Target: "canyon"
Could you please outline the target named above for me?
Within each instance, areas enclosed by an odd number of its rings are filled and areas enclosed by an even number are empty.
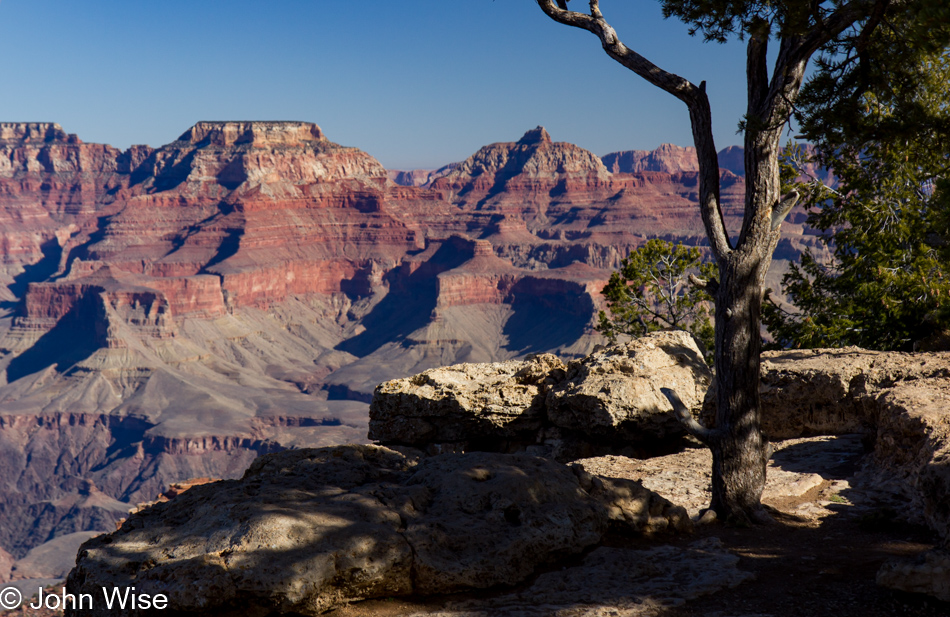
[[[388,171],[372,155],[331,142],[316,124],[301,122],[199,122],[165,147],[89,145],[52,123],[0,123],[0,469],[0,579],[41,576],[19,563],[58,537],[111,529],[130,504],[151,500],[171,483],[197,477],[238,477],[258,454],[298,447],[367,442],[368,404],[377,383],[460,362],[496,362],[544,352],[577,359],[602,342],[592,327],[605,281],[627,253],[654,236],[701,247],[705,237],[696,204],[698,179],[694,150],[666,145],[652,152],[630,151],[599,157],[573,144],[554,142],[541,126],[513,142],[489,144],[464,161],[433,171]],[[739,229],[745,187],[735,147],[723,151],[722,210],[729,230]],[[798,208],[785,221],[770,284],[776,289],[785,263],[807,246],[821,250]]]

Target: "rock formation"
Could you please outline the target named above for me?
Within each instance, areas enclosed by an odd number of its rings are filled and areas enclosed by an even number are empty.
[[[950,602],[950,555],[950,551],[944,550],[933,550],[924,553],[912,559],[898,560],[892,560],[885,563],[877,574],[876,581],[880,585],[905,592],[924,594],[934,597],[944,602]]]
[[[446,610],[436,612],[414,613],[408,617],[609,617],[620,615],[627,617],[656,617],[663,614],[664,607],[681,605],[684,601],[738,585],[752,576],[737,567],[738,557],[723,549],[717,538],[707,538],[692,543],[684,550],[669,546],[635,550],[607,547],[599,547],[586,556],[580,564],[540,575],[531,586],[524,590],[491,598],[450,602]]]
[[[681,172],[697,172],[699,168],[695,148],[691,147],[679,147],[672,144],[663,144],[654,151],[636,150],[610,153],[602,157],[603,163],[612,173],[662,172],[671,174]]]
[[[566,365],[551,353],[529,356],[526,360],[487,364],[464,364],[429,370],[415,376],[386,382],[377,387],[370,408],[370,438],[385,444],[409,445],[443,451],[481,450],[507,452],[526,449],[567,461],[601,451],[631,452],[640,447],[655,451],[667,447],[685,434],[660,388],[668,387],[680,392],[685,404],[699,412],[712,376],[690,334],[680,331],[654,333],[622,345],[608,347]]]
[[[625,533],[688,528],[688,513],[612,470],[609,456],[568,467],[525,453],[455,452],[428,457],[408,447],[347,446],[279,452],[258,458],[241,480],[202,484],[133,514],[117,532],[86,542],[68,582],[71,593],[134,583],[141,592],[167,594],[175,611],[209,614],[288,612],[314,614],[350,600],[479,589],[523,580],[553,560],[597,544],[609,529]],[[947,507],[950,482],[945,463],[950,445],[950,354],[908,354],[847,349],[766,353],[762,379],[764,424],[791,434],[848,434],[839,445],[830,440],[811,454],[802,438],[783,443],[772,464],[768,498],[779,501],[829,483],[802,464],[809,455],[830,456],[840,466],[842,452],[860,451],[860,432],[873,447],[873,467],[863,473],[865,482],[890,485],[908,498],[904,514],[916,513],[946,541],[950,523]],[[373,431],[399,433],[401,442],[432,446],[443,439],[443,450],[472,450],[487,443],[498,449],[554,426],[551,406],[587,405],[595,422],[571,430],[597,437],[599,408],[618,431],[633,417],[640,431],[658,430],[667,414],[657,409],[655,388],[672,385],[699,412],[708,375],[699,365],[699,353],[681,333],[660,333],[565,364],[550,353],[515,362],[447,367],[381,385],[374,406]],[[478,601],[453,603],[448,615],[535,614],[569,604],[618,610],[627,605],[601,594],[609,580],[614,589],[626,589],[636,577],[611,578],[612,571],[639,572],[644,559],[663,559],[663,567],[643,569],[644,581],[666,576],[696,577],[696,595],[740,582],[746,576],[734,569],[735,558],[698,545],[687,550],[669,548],[636,555],[626,550],[598,548],[574,568],[542,575],[526,590]],[[947,599],[946,546],[913,560],[887,563],[878,574],[879,584]],[[654,467],[650,485],[704,493],[704,486],[685,487],[676,464],[625,459],[625,466]],[[617,388],[635,392],[647,422],[631,414],[630,397],[610,398]],[[644,582],[629,587],[629,602],[663,593]],[[701,563],[722,565],[716,577],[697,576]],[[570,402],[592,384],[591,402]],[[596,581],[582,590],[569,581],[576,579]]]
[[[905,520],[926,525],[938,535],[941,546],[914,559],[887,562],[877,577],[878,583],[902,591],[927,594],[950,602],[950,568],[943,567],[950,561],[950,413],[950,352],[920,353],[881,352],[847,348],[765,352],[762,357],[762,378],[760,387],[763,429],[771,440],[814,435],[860,434],[873,453],[869,482],[903,497],[899,515]]]
[[[169,483],[195,476],[235,477],[256,455],[291,446],[317,446],[366,440],[366,406],[379,382],[461,362],[495,362],[547,351],[568,358],[583,357],[601,340],[590,330],[608,274],[630,250],[654,235],[697,245],[703,234],[695,203],[697,175],[692,171],[611,173],[597,156],[573,145],[553,141],[544,129],[533,129],[518,141],[487,146],[462,163],[428,174],[423,187],[398,185],[371,155],[332,142],[316,125],[304,122],[200,122],[163,147],[134,146],[125,151],[83,141],[52,123],[0,123],[0,447],[0,502],[5,520],[16,521],[0,530],[0,546],[17,558],[68,529],[69,511],[46,505],[65,499],[83,503],[79,477],[120,503],[144,502]],[[728,225],[736,229],[744,187],[741,177],[724,175],[723,206]],[[812,241],[797,219],[786,222],[778,256],[787,258]],[[103,509],[77,516],[89,529],[109,530],[119,512]]]
[[[388,177],[396,184],[403,186],[422,187],[426,187],[436,179],[445,175],[457,166],[457,163],[451,163],[435,170],[425,169],[401,170],[387,170]]]
[[[660,388],[674,389],[688,408],[698,411],[702,406],[712,375],[691,335],[680,330],[652,333],[619,346],[608,347],[571,363],[564,380],[553,387],[546,399],[547,414],[552,424],[565,431],[579,431],[591,438],[618,444],[641,444],[645,442],[661,442],[683,434],[679,421],[673,417],[672,408]]]
[[[691,523],[683,511],[632,482],[603,480],[544,459],[529,456],[480,453],[438,456],[420,460],[377,446],[344,446],[290,451],[259,457],[241,479],[196,486],[172,500],[135,513],[119,530],[84,543],[67,583],[69,593],[100,593],[99,588],[135,586],[140,593],[167,595],[171,611],[192,614],[318,614],[343,602],[366,598],[454,592],[515,583],[529,577],[538,567],[596,544],[612,523],[633,531],[688,529]],[[91,615],[127,614],[98,604]]]
[[[771,439],[783,439],[807,435],[875,432],[889,418],[899,417],[901,413],[882,413],[883,395],[894,396],[896,385],[920,387],[930,383],[941,383],[950,377],[950,353],[922,353],[916,354],[870,351],[855,347],[839,349],[820,349],[762,353],[762,378],[760,394],[764,411],[763,429]]]
[[[697,350],[683,333],[659,333],[622,346],[605,349],[565,365],[552,355],[535,356],[525,361],[448,367],[381,384],[371,407],[371,437],[383,441],[453,451],[486,449],[500,451],[526,449],[568,460],[591,455],[591,444],[604,445],[604,436],[612,436],[614,449],[646,438],[658,441],[678,428],[656,390],[664,386],[674,388],[698,413],[709,379]],[[942,569],[950,542],[950,360],[950,352],[908,354],[848,348],[763,353],[761,386],[763,429],[772,440],[817,435],[860,435],[873,450],[870,483],[902,497],[901,518],[928,526],[939,535],[943,546],[913,561],[888,563],[881,571],[878,582],[894,588],[928,594],[946,600],[950,582],[949,570]],[[785,474],[793,477],[783,491],[804,492],[822,482],[818,475]],[[712,421],[711,409],[703,410],[707,424]]]
[[[612,173],[626,173],[659,172],[670,173],[698,171],[698,160],[694,147],[681,147],[670,144],[663,144],[653,151],[644,150],[634,150],[609,153],[601,157],[604,164]],[[735,176],[745,176],[744,157],[744,149],[740,146],[728,146],[717,153],[720,171],[726,171]],[[813,162],[803,162],[801,180],[806,181],[813,178],[818,179],[833,187],[836,181],[830,170],[824,169]],[[805,144],[801,147],[805,155],[812,156],[815,148],[809,144]]]
[[[432,369],[411,377],[385,382],[377,387],[370,409],[369,437],[385,444],[400,444],[421,447],[433,446],[450,450],[465,448],[469,443],[482,443],[495,450],[506,451],[508,444],[534,443],[546,420],[544,400],[549,389],[564,379],[567,368],[560,359],[550,354],[530,355],[526,360],[487,364],[464,364]]]

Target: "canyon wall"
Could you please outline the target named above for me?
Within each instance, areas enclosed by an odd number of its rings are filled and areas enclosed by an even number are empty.
[[[0,463],[6,474],[0,481],[0,553],[18,561],[31,549],[64,534],[108,529],[130,503],[152,499],[168,483],[199,476],[234,477],[258,453],[282,448],[366,441],[368,399],[377,383],[450,363],[498,361],[547,350],[569,358],[583,355],[601,340],[592,329],[602,286],[629,251],[653,236],[702,246],[704,235],[696,204],[698,176],[690,149],[665,146],[651,153],[622,153],[602,159],[572,144],[556,142],[539,126],[517,141],[491,144],[459,163],[433,171],[389,172],[369,154],[331,142],[317,125],[303,122],[199,122],[165,147],[134,146],[124,151],[83,141],[50,123],[0,123]],[[724,216],[730,229],[738,230],[744,192],[744,178],[725,167],[721,171]],[[782,259],[815,242],[798,215],[783,225]]]

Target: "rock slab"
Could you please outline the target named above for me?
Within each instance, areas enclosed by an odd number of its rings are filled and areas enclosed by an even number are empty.
[[[506,452],[531,448],[561,460],[569,460],[607,449],[619,449],[677,439],[684,434],[666,398],[660,392],[661,387],[673,388],[690,408],[698,413],[712,376],[691,336],[682,331],[656,332],[622,345],[610,346],[567,365],[551,354],[530,355],[526,360],[486,364],[464,364],[429,370],[415,376],[385,382],[376,388],[370,408],[370,438],[385,444],[406,445],[438,451],[486,450]]]
[[[691,336],[684,331],[665,331],[650,334],[621,345],[608,347],[570,364],[565,379],[553,387],[546,397],[547,417],[555,427],[605,440],[640,441],[647,439],[661,439],[682,435],[682,428],[672,411],[670,403],[660,391],[663,387],[675,390],[688,408],[699,410],[711,381],[711,373]]]
[[[880,352],[853,348],[835,349],[768,352],[763,354],[761,392],[764,431],[772,438],[819,434],[863,433],[873,446],[874,468],[870,471],[874,484],[899,492],[906,501],[900,516],[913,522],[924,523],[939,535],[942,545],[936,551],[923,554],[915,561],[889,562],[879,571],[878,584],[904,591],[929,594],[945,601],[950,600],[950,567],[945,567],[950,539],[950,352],[921,353]]]
[[[630,531],[685,530],[691,525],[686,512],[632,481],[607,481],[549,460],[522,454],[471,453],[442,455],[420,460],[380,446],[344,446],[287,451],[258,458],[242,478],[197,486],[172,500],[135,513],[115,532],[84,543],[66,585],[70,593],[100,593],[99,587],[135,587],[140,593],[165,594],[171,610],[187,614],[247,616],[290,613],[314,616],[342,603],[366,598],[454,592],[517,583],[534,573],[538,567],[597,544],[607,529],[618,525]],[[98,604],[89,615],[120,615]]]
[[[950,551],[936,549],[923,553],[913,560],[897,559],[886,562],[877,573],[877,585],[911,593],[920,593],[934,597],[945,602],[950,602]]]
[[[763,412],[762,429],[770,439],[787,439],[817,435],[839,435],[874,431],[878,423],[876,399],[883,393],[898,384],[927,379],[950,379],[950,353],[916,353],[882,352],[850,347],[838,349],[819,349],[764,352],[762,356],[760,391]]]
[[[876,581],[878,585],[906,592],[930,595],[944,602],[950,602],[950,551],[944,550],[934,550],[925,552],[912,560],[892,560],[885,563],[877,574]]]
[[[526,590],[490,599],[459,602],[442,611],[416,614],[410,617],[656,617],[663,614],[664,608],[680,605],[691,599],[738,585],[752,576],[738,569],[738,557],[724,550],[718,538],[706,538],[683,548],[664,546],[642,550],[602,547],[595,549],[577,566],[543,574]]]
[[[383,442],[415,446],[425,446],[432,443],[454,443],[489,440],[496,442],[529,439],[541,429],[544,423],[544,398],[548,389],[563,379],[567,368],[562,361],[552,354],[538,354],[521,361],[457,365],[431,369],[417,375],[382,383],[376,389],[370,411],[369,438]]]

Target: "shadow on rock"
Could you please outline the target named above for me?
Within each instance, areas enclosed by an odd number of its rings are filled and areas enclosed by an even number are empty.
[[[620,527],[632,532],[690,529],[690,522],[684,511],[632,481],[605,482],[580,471],[536,456],[481,453],[436,456],[422,460],[377,446],[343,446],[331,448],[287,451],[259,457],[242,479],[197,486],[169,502],[158,504],[130,517],[119,531],[84,543],[67,584],[70,593],[100,594],[100,588],[135,586],[138,593],[163,594],[169,599],[169,610],[184,614],[221,615],[318,614],[342,603],[365,598],[447,593],[515,584],[531,576],[539,567],[598,544],[608,529]],[[111,610],[100,602],[91,615],[152,614],[147,611]]]
[[[102,332],[103,310],[97,294],[91,294],[80,301],[49,330],[45,333],[29,348],[11,360],[7,368],[7,381],[12,382],[54,365],[61,372],[89,357],[103,345],[104,332]]]

